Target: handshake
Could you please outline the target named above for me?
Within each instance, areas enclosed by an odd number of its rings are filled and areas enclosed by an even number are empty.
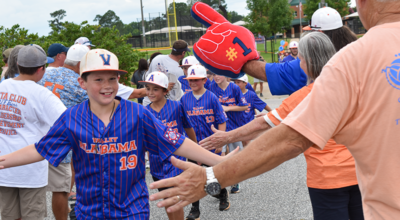
[[[206,4],[197,1],[192,7],[191,12],[192,17],[193,17],[208,28],[205,34],[194,44],[193,53],[200,63],[215,74],[222,75],[232,78],[239,78],[245,74],[241,69],[246,62],[250,60],[258,60],[259,56],[256,47],[254,36],[249,30],[243,27],[232,24],[216,11]]]

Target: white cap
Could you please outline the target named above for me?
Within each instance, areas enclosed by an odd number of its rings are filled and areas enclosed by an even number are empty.
[[[185,58],[184,58],[182,62],[182,65],[180,66],[189,66],[193,65],[200,64],[198,60],[197,60],[195,56],[189,56]]]
[[[248,77],[246,74],[241,77],[234,80],[239,80],[244,82],[247,83],[248,83]]]
[[[289,48],[298,48],[298,42],[294,41],[292,41],[291,43],[290,41]]]
[[[207,73],[206,68],[200,65],[191,65],[193,66],[189,67],[187,77],[183,79],[200,79],[207,78]]]
[[[123,70],[119,70],[119,62],[117,56],[109,51],[104,49],[93,49],[95,50],[91,50],[85,54],[81,60],[80,67],[80,72],[81,76],[82,74],[87,72],[102,71],[115,71],[120,74],[126,74],[127,72]]]
[[[332,30],[337,29],[343,26],[342,18],[341,17],[339,13],[334,9],[330,7],[323,7],[314,12],[313,16],[312,14],[311,25],[302,29],[305,30],[322,30],[320,31]]]
[[[139,83],[143,85],[150,84],[156,85],[166,89],[168,89],[168,83],[169,85],[168,77],[164,73],[157,71],[151,73],[147,76],[145,81],[139,81]]]
[[[81,45],[77,44],[70,47],[67,53],[66,59],[67,58],[68,60],[77,61],[81,61],[81,60],[86,53],[90,51],[90,49],[86,46]]]
[[[82,37],[78,38],[75,42],[75,44],[82,44],[80,45],[95,47],[95,45],[93,45],[91,41],[86,37]]]

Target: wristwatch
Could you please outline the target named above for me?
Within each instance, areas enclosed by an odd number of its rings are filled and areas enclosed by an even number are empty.
[[[206,167],[207,183],[206,181],[205,189],[206,193],[212,196],[214,196],[219,195],[221,190],[221,186],[216,178],[215,178],[213,170],[213,167],[208,167],[207,169]]]

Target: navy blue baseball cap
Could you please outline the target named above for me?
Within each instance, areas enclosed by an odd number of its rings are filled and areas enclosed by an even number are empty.
[[[50,46],[48,49],[48,53],[49,57],[53,57],[60,53],[64,52],[67,53],[69,49],[70,48],[68,48],[63,45],[59,43],[55,43],[51,45]]]

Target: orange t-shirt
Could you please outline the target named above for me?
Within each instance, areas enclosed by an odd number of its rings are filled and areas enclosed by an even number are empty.
[[[364,215],[365,219],[400,219],[400,64],[400,22],[392,22],[373,27],[363,37],[341,49],[324,67],[321,74],[315,82],[312,91],[286,119],[282,122],[303,135],[323,150],[328,140],[332,137],[339,143],[344,144],[352,154],[355,160],[358,180],[362,196]]]
[[[308,187],[322,189],[332,189],[355,185],[358,184],[356,175],[354,159],[350,153],[344,145],[337,144],[334,140],[330,139],[323,150],[318,150],[312,147],[304,152],[307,164],[307,183]],[[276,109],[270,112],[264,117],[267,122],[272,128],[281,123],[282,119],[286,118],[289,113],[293,111],[299,104],[312,90],[313,84],[311,84],[297,91],[283,101],[281,105]]]

